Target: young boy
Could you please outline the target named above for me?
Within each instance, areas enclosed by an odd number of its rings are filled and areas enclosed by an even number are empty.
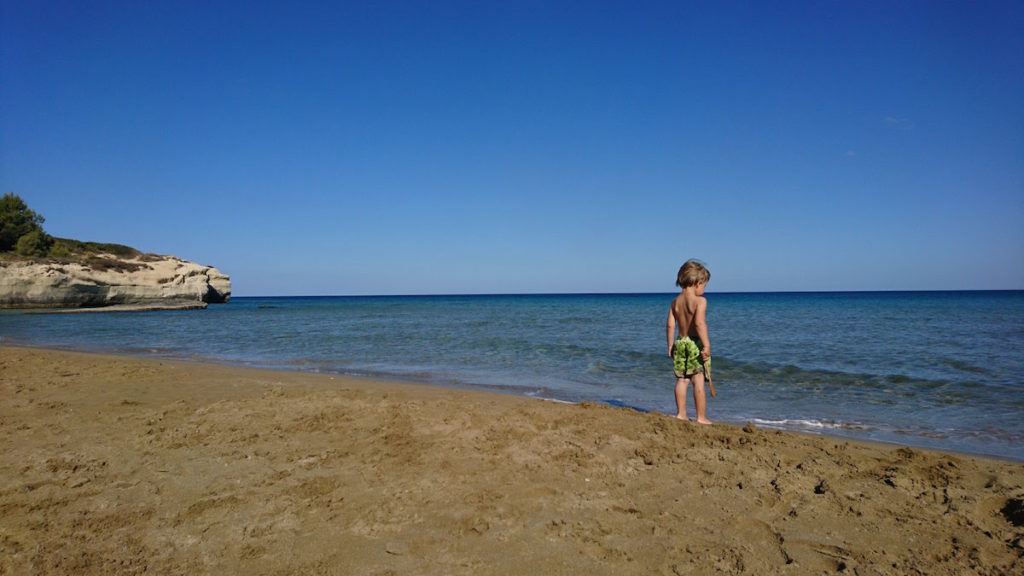
[[[677,418],[687,421],[686,404],[686,392],[691,380],[694,386],[693,393],[696,406],[697,422],[701,424],[711,424],[706,415],[705,382],[706,364],[710,359],[710,345],[706,321],[707,302],[703,295],[711,274],[701,262],[691,259],[684,263],[677,275],[677,285],[683,290],[672,302],[668,316],[666,330],[669,357],[673,359],[674,372],[676,377],[675,396],[677,407]],[[675,333],[678,326],[678,339]]]

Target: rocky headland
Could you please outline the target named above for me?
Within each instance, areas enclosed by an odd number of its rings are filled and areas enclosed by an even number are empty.
[[[134,310],[203,308],[212,303],[225,303],[230,299],[231,285],[229,277],[215,268],[169,256],[146,254],[119,255],[99,253],[77,261],[41,260],[0,260],[0,309]]]

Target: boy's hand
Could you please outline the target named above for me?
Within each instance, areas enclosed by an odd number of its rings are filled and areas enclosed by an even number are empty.
[[[674,343],[669,349],[669,350],[668,354],[669,358],[674,358],[674,347],[675,349]]]
[[[707,349],[702,350],[701,355],[703,360],[706,361],[711,358],[710,350],[709,348]]]

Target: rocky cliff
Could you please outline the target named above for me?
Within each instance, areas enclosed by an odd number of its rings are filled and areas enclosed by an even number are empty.
[[[64,308],[87,309],[111,307],[141,309],[203,308],[209,303],[224,303],[230,299],[231,286],[229,277],[216,269],[170,256],[138,255],[131,257],[97,254],[81,262],[64,263],[19,261],[0,261],[0,308]]]

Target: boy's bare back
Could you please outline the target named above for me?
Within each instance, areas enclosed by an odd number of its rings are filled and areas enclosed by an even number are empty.
[[[700,341],[706,345],[706,338],[701,338],[697,319],[701,320],[700,324],[704,324],[705,315],[707,304],[706,298],[697,295],[694,291],[684,290],[675,298],[671,307],[671,311],[677,325],[679,336],[688,336],[692,339]]]

